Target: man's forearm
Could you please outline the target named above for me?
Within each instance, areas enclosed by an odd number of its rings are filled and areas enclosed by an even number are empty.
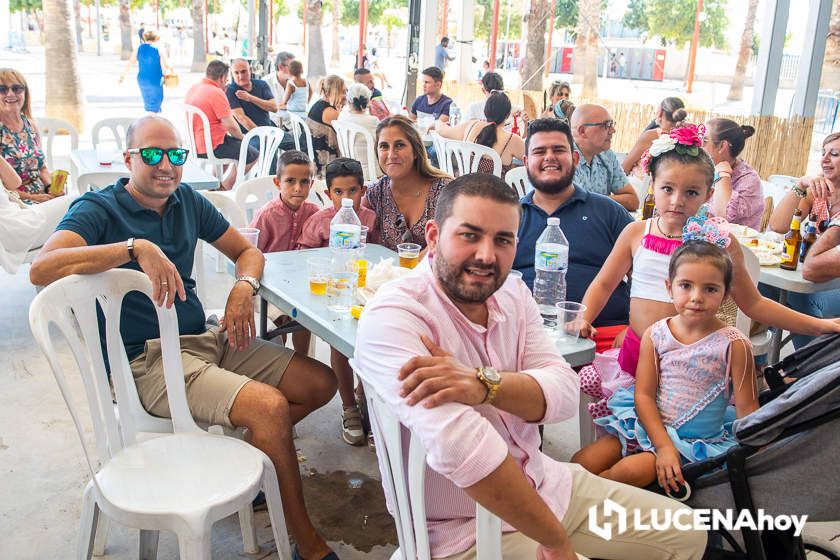
[[[544,418],[546,411],[546,402],[542,388],[534,378],[526,374],[514,372],[505,372],[500,374],[502,380],[496,397],[493,404],[496,408],[510,413],[528,422],[538,422]]]
[[[836,250],[840,242],[840,227],[831,227],[825,231],[811,248],[806,258],[802,273],[804,279],[814,282],[823,282],[840,277],[840,251]]]
[[[262,278],[265,260],[263,255],[256,247],[251,247],[244,250],[238,257],[235,262],[236,276],[252,276],[259,279]]]
[[[243,127],[247,130],[251,130],[257,126],[248,116],[243,113],[242,114],[234,113],[234,117],[237,122]]]
[[[274,98],[266,100],[255,96],[250,101],[262,109],[266,111],[273,112],[277,112],[277,103]]]
[[[624,194],[615,194],[611,197],[626,209],[632,212],[638,210],[639,203],[638,198],[635,194],[626,193]]]
[[[94,274],[115,268],[130,261],[125,241],[104,245],[53,249],[38,255],[30,268],[30,279],[33,284],[44,286],[72,274]]]
[[[567,544],[568,536],[561,522],[531,485],[514,459],[509,454],[494,472],[475,484],[464,489],[469,496],[493,513],[510,524],[524,535],[545,546],[552,548],[561,548]]]

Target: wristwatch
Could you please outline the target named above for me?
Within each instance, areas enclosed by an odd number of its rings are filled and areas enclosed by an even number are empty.
[[[135,239],[136,238],[132,237],[127,239],[126,243],[126,247],[128,252],[128,254],[130,261],[137,261],[137,257],[135,253]]]
[[[252,295],[257,295],[260,287],[260,283],[258,279],[252,276],[241,275],[236,277],[236,282],[244,281],[248,283],[252,288]]]
[[[476,369],[476,376],[478,380],[484,384],[487,389],[487,395],[482,404],[491,404],[495,398],[500,386],[502,380],[500,374],[497,369],[489,366],[482,366]]]
[[[834,227],[840,227],[840,216],[836,217],[829,222],[827,227],[826,230],[829,228]]]

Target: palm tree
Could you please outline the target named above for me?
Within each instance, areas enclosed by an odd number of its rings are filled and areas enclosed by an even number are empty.
[[[840,90],[840,1],[835,0],[830,18],[828,34],[823,64],[821,83],[821,87],[834,90]]]
[[[341,13],[340,6],[340,0],[332,0],[332,43],[331,62],[332,66],[337,67],[340,65],[340,51],[339,36],[340,32],[339,29]]]
[[[522,88],[523,90],[542,91],[543,87],[543,71],[544,65],[546,22],[549,8],[547,0],[531,0],[527,25],[527,40]]]
[[[121,43],[121,51],[120,56],[121,60],[126,60],[131,57],[133,51],[130,12],[130,0],[119,0],[119,16]]]
[[[306,0],[306,11],[305,15],[307,30],[308,43],[307,48],[308,52],[307,63],[307,75],[313,78],[319,78],[326,75],[326,69],[321,28],[323,16],[322,11],[322,0]]]
[[[737,101],[743,99],[743,91],[746,69],[752,50],[754,26],[758,4],[758,0],[750,0],[741,41],[738,59],[729,92],[726,99],[732,101]]]
[[[78,57],[73,36],[71,0],[44,0],[43,5],[45,24],[45,73],[49,78],[45,104],[46,114],[52,117],[68,120],[79,130],[83,129],[84,119],[81,82],[78,64]]]
[[[196,72],[204,72],[206,65],[206,56],[204,30],[204,4],[203,0],[192,0],[193,38],[194,38],[193,59],[191,66],[191,71]]]
[[[583,44],[583,52],[575,55],[575,63],[574,74],[583,84],[582,97],[587,98],[594,98],[598,96],[597,85],[597,62],[599,46],[600,0],[580,0],[579,4],[578,23],[577,27],[579,40],[576,41],[576,51],[579,44]]]

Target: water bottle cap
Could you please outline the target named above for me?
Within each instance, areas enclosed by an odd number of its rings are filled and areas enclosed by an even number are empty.
[[[342,208],[348,208],[353,206],[353,200],[349,198],[343,198],[341,201]]]
[[[559,226],[560,224],[560,219],[556,217],[551,217],[547,219],[547,225],[550,226]]]

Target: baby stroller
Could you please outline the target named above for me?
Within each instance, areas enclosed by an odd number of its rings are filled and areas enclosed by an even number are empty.
[[[809,522],[840,521],[840,470],[837,465],[840,448],[837,421],[840,417],[840,334],[822,336],[763,372],[770,389],[760,395],[761,409],[735,422],[734,431],[739,444],[721,456],[685,466],[683,475],[691,491],[685,503],[693,508],[749,510],[755,519],[760,508],[768,515],[806,515]],[[836,547],[825,541],[794,536],[794,529],[763,531],[746,528],[736,532],[719,531],[710,534],[710,546],[705,558],[755,560],[804,560],[807,549],[809,558],[840,559]]]

